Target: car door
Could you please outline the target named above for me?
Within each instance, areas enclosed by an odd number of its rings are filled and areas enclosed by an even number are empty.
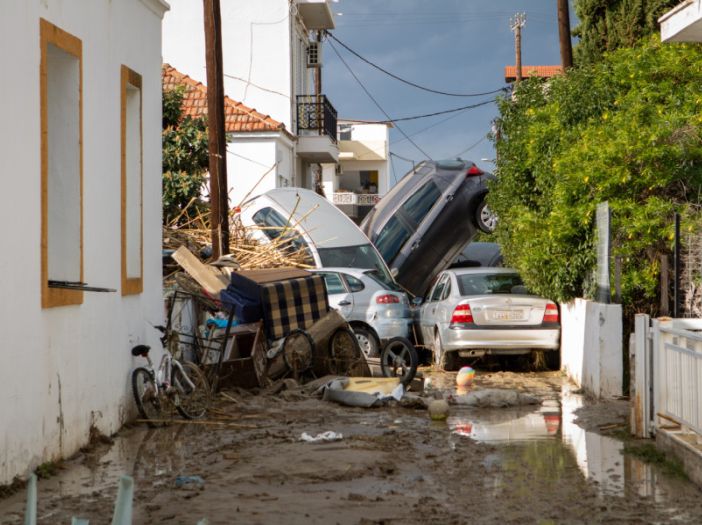
[[[433,341],[434,335],[434,330],[437,320],[436,316],[437,312],[438,300],[442,295],[445,288],[448,276],[444,274],[440,275],[435,285],[431,290],[426,302],[423,304],[420,316],[422,329],[425,345],[429,345]]]
[[[355,320],[368,321],[367,317],[367,313],[370,306],[370,302],[373,291],[361,280],[349,274],[341,272],[340,274],[346,285],[347,289],[350,293],[352,304],[352,310],[349,315],[344,317],[349,320]]]
[[[444,329],[448,326],[453,313],[451,296],[452,288],[452,282],[450,273],[446,273],[443,278],[445,283],[440,295],[437,299],[434,315],[434,325]]]
[[[317,272],[324,277],[327,290],[328,299],[330,307],[338,310],[341,315],[346,319],[350,319],[354,308],[354,301],[353,294],[349,292],[344,281],[338,272],[331,272],[321,271]]]

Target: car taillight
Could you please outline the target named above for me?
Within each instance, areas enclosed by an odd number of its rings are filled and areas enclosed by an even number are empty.
[[[377,297],[376,298],[376,303],[379,304],[396,304],[400,303],[400,299],[398,296],[390,294],[384,294],[386,295],[381,295]]]
[[[543,318],[543,323],[559,323],[559,314],[557,305],[553,303],[548,303],[546,306]]]
[[[474,322],[473,318],[469,304],[459,304],[454,311],[451,319],[449,324],[468,324]]]
[[[466,176],[472,176],[481,175],[485,173],[479,168],[475,165],[474,165],[466,172]]]

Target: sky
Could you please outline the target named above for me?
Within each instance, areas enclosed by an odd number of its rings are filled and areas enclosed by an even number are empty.
[[[333,35],[360,55],[396,75],[435,90],[462,94],[483,93],[504,87],[504,66],[515,64],[514,36],[510,28],[510,19],[518,12],[526,13],[526,23],[522,30],[522,65],[559,65],[560,61],[556,0],[340,0],[332,4],[336,26]],[[394,119],[448,110],[494,99],[495,95],[468,97],[454,97],[425,92],[397,81],[358,59],[332,39],[324,43],[323,91],[335,107],[340,119],[385,120],[385,116],[364,91],[348,70],[353,72],[386,113]],[[486,136],[497,113],[496,104],[492,103],[478,108],[400,123],[390,132],[390,152],[415,162],[426,158],[424,153],[435,159],[462,157],[491,172],[495,155],[493,145]],[[412,167],[412,163],[392,156],[395,177],[399,178]],[[571,28],[577,24],[571,4]],[[409,136],[411,141],[405,138],[400,130]],[[348,69],[336,53],[348,64]]]

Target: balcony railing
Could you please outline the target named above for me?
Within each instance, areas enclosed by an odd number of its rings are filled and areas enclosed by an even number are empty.
[[[382,195],[376,194],[359,194],[348,192],[338,192],[333,194],[333,203],[336,205],[347,205],[370,206],[375,205],[380,199]]]
[[[327,135],[333,142],[337,142],[337,112],[325,95],[297,95],[297,120],[298,132],[303,131],[313,131],[320,135]]]

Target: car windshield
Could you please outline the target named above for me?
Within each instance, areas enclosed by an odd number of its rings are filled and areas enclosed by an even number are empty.
[[[388,280],[392,281],[386,266],[370,244],[355,246],[349,246],[329,248],[318,248],[318,253],[323,267],[367,268],[376,270]]]
[[[468,274],[456,275],[461,296],[467,296],[493,294],[509,294],[532,295],[525,287],[521,278],[518,274],[502,273],[488,273],[474,274]]]
[[[386,289],[395,291],[404,292],[404,289],[393,280],[389,278],[387,278],[385,274],[376,270],[368,270],[363,273],[371,279]]]
[[[380,232],[374,243],[385,261],[389,264],[397,255],[400,250],[411,234],[410,230],[403,224],[397,216],[392,216]]]

